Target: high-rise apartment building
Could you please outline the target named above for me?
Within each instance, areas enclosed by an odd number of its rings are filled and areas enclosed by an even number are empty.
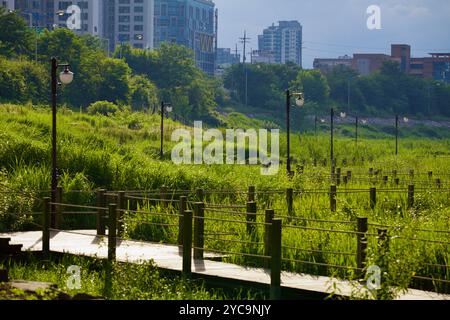
[[[14,10],[14,0],[1,0],[0,3],[1,6],[5,7],[5,8],[10,10]]]
[[[103,4],[102,1],[89,0],[79,1],[45,0],[15,0],[14,9],[18,11],[32,26],[37,27],[52,29],[59,27],[69,28],[79,34],[90,34],[100,36],[102,35],[102,13],[101,9]]]
[[[258,44],[260,55],[273,55],[275,58],[275,63],[284,64],[288,62],[292,62],[302,67],[302,25],[297,21],[280,21],[278,26],[273,25],[267,28],[263,32],[263,34],[258,37]]]
[[[165,42],[180,44],[190,48],[194,51],[196,65],[209,75],[214,75],[216,64],[217,30],[217,13],[214,2],[209,0],[155,0],[155,19],[154,44],[156,48]]]
[[[105,0],[103,11],[104,19],[104,36],[110,40],[110,45],[114,46],[118,44],[129,43],[135,48],[150,49],[154,47],[153,43],[154,35],[154,0],[112,0],[114,1]]]
[[[90,34],[108,40],[110,49],[113,50],[116,44],[129,43],[138,48],[145,48],[149,49],[153,48],[154,24],[154,0],[94,0],[74,1],[52,0],[15,0],[14,7],[32,26],[53,29],[58,27],[65,28],[69,28],[79,34]]]

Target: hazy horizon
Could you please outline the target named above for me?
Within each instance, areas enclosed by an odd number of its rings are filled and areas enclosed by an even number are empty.
[[[239,39],[247,30],[247,36],[251,38],[247,52],[258,49],[257,36],[262,33],[263,29],[281,20],[297,20],[303,25],[303,68],[312,68],[313,58],[331,58],[354,53],[390,53],[390,44],[395,43],[404,43],[412,46],[412,55],[416,57],[428,56],[429,52],[450,52],[450,1],[442,0],[332,0],[214,0],[219,11],[219,34],[218,43],[219,47],[230,48],[234,49],[237,43],[240,51],[243,45],[239,43]],[[369,16],[366,11],[370,5],[378,5],[381,9],[381,30],[369,30],[365,24]]]

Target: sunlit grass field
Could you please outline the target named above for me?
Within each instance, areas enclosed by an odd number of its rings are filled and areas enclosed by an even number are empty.
[[[63,202],[79,204],[95,204],[95,190],[99,188],[110,190],[157,190],[164,185],[169,190],[190,190],[190,200],[194,199],[195,189],[205,189],[205,201],[210,204],[233,205],[245,205],[247,200],[246,189],[255,185],[257,192],[258,222],[264,222],[264,209],[275,209],[275,215],[283,218],[283,270],[355,279],[355,270],[332,266],[356,267],[356,235],[349,233],[336,233],[310,229],[356,231],[356,217],[368,217],[369,226],[368,255],[368,263],[386,265],[386,283],[402,287],[410,286],[430,290],[448,291],[448,284],[412,278],[419,276],[450,280],[450,247],[448,241],[450,218],[450,139],[407,137],[402,133],[399,143],[399,155],[395,156],[395,138],[386,133],[380,134],[378,139],[365,137],[362,129],[357,145],[346,126],[336,128],[334,153],[343,176],[350,170],[353,176],[346,185],[342,180],[337,189],[337,211],[331,211],[328,191],[331,185],[329,156],[330,138],[326,128],[321,128],[318,134],[291,134],[291,154],[293,158],[293,171],[303,166],[303,174],[298,173],[289,179],[285,173],[286,137],[281,133],[280,150],[282,161],[278,175],[264,176],[260,174],[261,165],[174,165],[170,160],[170,152],[175,143],[170,141],[172,131],[183,126],[169,119],[166,120],[164,161],[159,161],[159,116],[139,113],[131,114],[123,112],[111,117],[86,115],[62,108],[58,114],[58,160],[61,186],[65,191]],[[0,113],[0,230],[7,231],[33,228],[30,219],[20,213],[41,211],[39,198],[47,195],[50,183],[51,117],[48,109],[29,106],[1,105]],[[245,224],[205,220],[205,230],[212,235],[204,241],[207,249],[263,255],[264,225],[258,225],[254,234],[248,236]],[[177,228],[146,225],[131,220],[176,224],[179,217],[159,216],[129,212],[125,237],[173,243],[177,243]],[[213,210],[205,212],[205,216],[244,221],[243,209]],[[65,222],[67,228],[95,228],[95,218],[85,217],[68,217]],[[226,261],[253,266],[264,266],[264,259],[227,254]],[[177,212],[177,206],[166,208],[154,201],[142,201],[137,208],[150,212]],[[376,236],[379,228],[388,228],[389,252],[383,255]],[[295,189],[291,220],[286,219],[288,215],[285,192],[287,188]],[[416,187],[414,206],[407,208],[407,186],[412,183]],[[378,188],[376,206],[371,209],[368,190],[372,187]],[[227,190],[233,193],[215,193],[211,190]],[[399,180],[398,186],[394,182],[394,170]],[[286,225],[307,227],[311,229],[292,228]],[[318,263],[314,264],[294,262],[294,260]],[[241,242],[224,242],[223,239],[230,239]],[[369,175],[369,168],[379,173]],[[388,177],[387,184],[382,181],[383,175]],[[439,189],[435,181],[439,178],[441,182]],[[19,213],[19,218],[6,214]],[[414,170],[414,177],[409,176],[410,170]],[[386,189],[400,189],[394,193]],[[312,191],[300,193],[299,189]]]

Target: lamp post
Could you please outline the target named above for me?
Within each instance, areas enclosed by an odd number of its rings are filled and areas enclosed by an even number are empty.
[[[396,139],[395,144],[395,154],[397,157],[398,153],[398,131],[399,121],[399,117],[400,116],[396,115],[395,122],[395,135]]]
[[[330,113],[330,154],[331,174],[333,177],[334,171],[334,108],[331,108]]]
[[[286,166],[287,174],[290,175],[292,174],[291,168],[290,149],[290,115],[291,101],[291,97],[296,97],[295,102],[298,107],[302,107],[304,104],[304,97],[303,93],[291,93],[290,90],[286,90],[286,119],[287,141],[287,157]]]
[[[316,140],[317,138],[317,120],[318,122],[317,114],[314,119],[314,129]]]
[[[73,80],[74,74],[69,70],[70,64],[58,64],[57,59],[53,57],[51,60],[51,93],[52,115],[52,168],[51,191],[51,195],[52,203],[56,203],[56,192],[58,184],[57,154],[57,124],[56,120],[57,112],[57,91],[58,85],[64,84],[66,85],[70,84]],[[56,226],[56,209],[55,205],[52,205],[51,212],[51,226],[54,227]],[[57,76],[57,72],[59,67],[63,67],[65,70],[61,72],[59,76],[60,82],[58,80]]]
[[[161,111],[160,109],[161,115],[160,134],[160,158],[162,161],[164,154],[164,148],[163,144],[164,138],[164,116],[165,112],[172,112],[172,108],[171,104],[167,103],[166,103],[162,101],[161,104]]]

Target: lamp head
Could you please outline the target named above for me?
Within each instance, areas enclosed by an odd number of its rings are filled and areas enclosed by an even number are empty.
[[[292,97],[293,95],[295,98],[295,102],[296,106],[301,108],[302,107],[303,107],[305,102],[304,95],[303,93],[292,93]]]
[[[66,85],[70,84],[73,80],[74,76],[74,73],[71,72],[67,66],[64,71],[60,73],[60,79],[61,83]]]

